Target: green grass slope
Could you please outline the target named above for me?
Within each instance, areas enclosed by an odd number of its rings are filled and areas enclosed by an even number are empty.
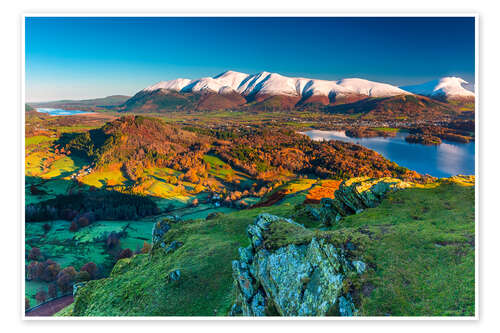
[[[345,288],[349,289],[362,316],[395,316],[474,315],[474,187],[462,182],[439,182],[425,187],[406,189],[389,195],[379,206],[344,219],[340,226],[327,230],[314,228],[297,235],[294,230],[276,230],[274,242],[278,245],[307,242],[312,237],[338,238],[339,233],[354,243],[363,240],[358,246],[369,269],[359,278],[345,280]],[[209,220],[195,220],[176,223],[164,238],[166,243],[176,240],[185,244],[170,255],[157,250],[151,255],[139,255],[118,262],[109,278],[92,281],[78,293],[73,310],[66,313],[78,316],[200,316],[226,315],[233,301],[231,260],[238,258],[238,247],[249,245],[245,229],[260,212],[295,218],[295,206],[303,203],[306,193],[298,191],[272,206],[238,211]],[[179,281],[169,281],[169,273],[178,269],[182,272]]]
[[[474,234],[475,229],[474,216],[474,187],[456,183],[448,184],[444,183],[434,188],[419,188],[404,190],[391,195],[376,208],[367,210],[360,214],[347,217],[342,224],[342,228],[350,228],[369,235],[371,240],[365,248],[364,257],[373,266],[363,278],[364,284],[360,286],[360,310],[363,315],[380,316],[474,316],[475,295]]]
[[[238,248],[249,244],[246,233],[246,228],[262,211],[282,216],[293,217],[294,207],[305,199],[305,195],[301,194],[289,197],[278,205],[255,209],[244,210],[224,215],[212,220],[195,220],[178,223],[168,232],[166,241],[176,240],[185,244],[172,254],[167,255],[157,252],[151,257],[147,254],[135,256],[131,259],[120,260],[115,266],[113,272],[109,278],[89,282],[88,286],[82,289],[74,306],[72,315],[81,316],[202,316],[227,315],[233,300],[232,293],[232,276],[231,261],[238,258]],[[177,269],[181,270],[181,280],[174,282],[167,282],[168,273]]]

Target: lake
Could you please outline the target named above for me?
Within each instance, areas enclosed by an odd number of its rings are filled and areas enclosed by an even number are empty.
[[[459,174],[471,175],[475,174],[475,142],[465,144],[443,140],[442,144],[435,146],[428,146],[409,143],[404,140],[408,133],[402,132],[398,132],[395,137],[385,138],[381,137],[369,138],[353,138],[346,136],[345,131],[329,131],[311,130],[302,133],[314,140],[338,140],[358,144],[375,151],[379,153],[388,159],[395,162],[399,165],[416,171],[422,174],[428,174],[437,177],[447,177]]]
[[[69,110],[54,108],[36,108],[36,111],[39,112],[44,113],[55,116],[66,115],[86,114],[90,114],[95,113],[90,111],[74,110]]]

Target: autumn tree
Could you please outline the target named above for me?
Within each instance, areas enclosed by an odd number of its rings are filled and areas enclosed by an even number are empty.
[[[133,253],[131,249],[129,248],[127,248],[123,250],[119,253],[117,260],[123,259],[125,258],[129,258],[133,256]]]
[[[111,249],[116,248],[119,244],[120,238],[119,234],[114,231],[112,231],[108,236],[106,242],[106,246],[108,250]]]
[[[152,246],[148,242],[144,241],[143,246],[140,251],[143,254],[149,253],[151,250]]]
[[[83,217],[79,217],[78,221],[77,219],[77,224],[78,228],[81,228],[89,225],[90,224],[89,220],[85,217],[81,216]]]
[[[48,296],[47,292],[45,290],[41,289],[36,293],[35,298],[39,304],[45,302],[47,300]]]
[[[47,261],[43,262],[34,261],[29,264],[26,269],[27,279],[29,280],[50,282],[55,280],[60,270],[60,266],[55,262],[49,259]]]
[[[80,271],[76,274],[75,278],[75,282],[83,282],[91,280],[91,278],[90,274],[86,271]]]
[[[46,282],[50,282],[56,280],[57,276],[60,271],[60,265],[52,260],[48,259],[43,264],[44,266],[43,271],[40,277],[40,279]]]
[[[76,222],[77,221],[72,221],[72,222],[69,229],[72,232],[76,232],[78,230],[78,226]]]
[[[97,277],[98,273],[98,268],[96,264],[92,262],[89,262],[81,267],[80,271],[82,272],[85,271],[89,273],[90,279],[94,279]]]
[[[48,287],[48,296],[49,298],[53,298],[57,297],[57,287],[55,283],[50,283]]]
[[[43,260],[43,256],[41,252],[40,248],[36,247],[32,247],[28,255],[28,260],[35,260],[40,261],[38,260]]]
[[[43,229],[45,234],[49,232],[51,229],[51,224],[47,223],[43,224]]]
[[[75,280],[77,272],[76,271],[73,266],[69,266],[60,271],[58,275],[57,276],[57,285],[59,288],[63,293],[70,292],[72,289],[73,284]]]

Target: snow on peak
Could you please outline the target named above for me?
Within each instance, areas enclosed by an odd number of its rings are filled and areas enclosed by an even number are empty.
[[[194,80],[188,85],[183,88],[182,89],[183,92],[202,92],[206,91],[217,92],[224,86],[220,82],[215,79],[210,77],[205,77],[207,78],[201,78],[197,80]]]
[[[230,94],[235,93],[235,91],[232,87],[228,86],[224,86],[219,89],[218,93],[222,95],[226,95]]]
[[[397,87],[388,84],[376,82],[358,78],[349,78],[343,79],[337,82],[338,85],[351,90],[358,94],[362,95],[366,95],[372,97],[383,97],[400,95],[405,94],[410,94],[410,93]]]
[[[445,97],[473,97],[475,96],[474,92],[468,90],[463,87],[464,84],[468,84],[468,82],[463,79],[459,77],[444,77],[437,80],[433,80],[422,84],[402,87],[401,88],[416,94],[429,96],[434,97],[444,96]]]
[[[187,92],[197,92],[208,91],[222,93],[237,92],[243,96],[270,95],[304,96],[321,95],[325,96],[354,94],[372,97],[384,97],[393,96],[410,93],[392,85],[356,78],[344,79],[337,81],[318,80],[314,79],[289,77],[274,73],[264,71],[259,73],[250,75],[245,73],[233,71],[227,71],[213,77],[208,77],[195,80],[179,79],[161,82],[152,86],[145,88],[144,91],[152,91],[158,89],[166,89]]]
[[[178,92],[192,81],[189,79],[178,78],[173,80],[165,81],[158,82],[158,83],[148,87],[144,88],[143,91],[147,91],[149,92],[154,91],[159,89],[163,89],[170,90]]]

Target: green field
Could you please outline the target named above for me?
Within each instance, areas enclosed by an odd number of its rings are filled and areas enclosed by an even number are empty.
[[[120,170],[100,170],[98,171],[94,171],[89,174],[82,177],[81,180],[84,184],[95,187],[100,188],[107,186],[111,186],[122,185],[128,180],[125,178]]]
[[[371,129],[384,132],[399,132],[400,130],[401,129],[397,128],[381,127],[375,127]]]
[[[43,135],[39,135],[37,136],[27,137],[25,140],[25,144],[27,147],[33,145],[38,145],[42,143],[47,143],[55,141],[55,138],[51,138]]]

